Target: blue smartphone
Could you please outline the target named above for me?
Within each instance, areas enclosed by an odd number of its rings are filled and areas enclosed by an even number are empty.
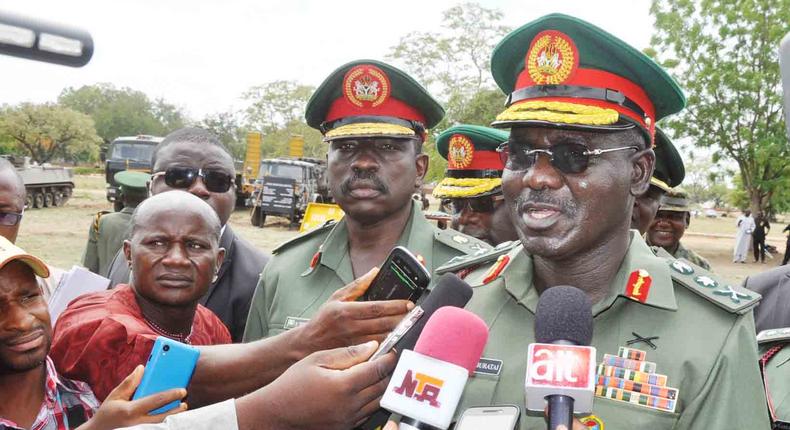
[[[135,400],[164,391],[176,388],[186,388],[191,378],[200,354],[199,350],[193,347],[165,337],[158,336],[153,346],[140,384],[131,400]],[[156,415],[170,410],[181,404],[179,399],[149,412],[150,415]]]

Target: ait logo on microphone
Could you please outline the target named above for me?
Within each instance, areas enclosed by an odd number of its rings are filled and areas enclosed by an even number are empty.
[[[548,344],[530,344],[528,371],[528,384],[535,386],[546,386],[576,388],[583,388],[591,385],[591,372],[594,368],[594,351],[591,355],[591,348],[584,347]]]
[[[441,388],[444,384],[444,381],[426,374],[408,370],[405,375],[401,385],[394,388],[393,391],[396,393],[420,402],[424,402],[437,409],[441,406],[438,400]]]

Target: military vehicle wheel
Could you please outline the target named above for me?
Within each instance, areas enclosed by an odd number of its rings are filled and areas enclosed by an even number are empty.
[[[261,212],[260,207],[255,207],[251,212],[251,224],[256,227],[263,227],[265,221],[266,215]]]
[[[33,206],[33,198],[31,194],[27,194],[25,200],[25,208],[28,209],[32,208]]]
[[[62,193],[60,192],[56,192],[54,193],[53,202],[53,206],[58,207],[62,206],[64,202],[64,198]]]
[[[48,192],[44,194],[44,206],[46,207],[50,207],[54,206],[54,197],[53,193],[49,192]]]
[[[124,207],[123,202],[117,200],[113,202],[114,211],[116,212],[120,212]]]
[[[42,208],[44,205],[44,197],[43,193],[35,193],[33,197],[33,208]]]

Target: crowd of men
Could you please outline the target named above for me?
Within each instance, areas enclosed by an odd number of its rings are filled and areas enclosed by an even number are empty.
[[[467,308],[486,322],[490,334],[483,356],[500,363],[498,372],[470,377],[455,417],[471,406],[513,404],[522,406],[520,429],[545,427],[543,414],[523,410],[527,346],[534,341],[535,311],[541,293],[554,286],[569,285],[582,289],[591,300],[598,360],[624,347],[640,349],[664,379],[657,387],[673,393],[671,402],[632,401],[636,388],[611,387],[596,392],[592,415],[575,417],[574,429],[595,428],[705,429],[764,429],[790,425],[786,360],[790,358],[790,314],[783,305],[790,273],[785,267],[748,279],[745,288],[715,276],[706,260],[680,243],[691,220],[688,199],[679,187],[685,174],[681,156],[655,123],[685,108],[686,100],[678,84],[647,56],[603,30],[574,17],[552,13],[507,34],[492,53],[492,73],[506,100],[505,110],[490,121],[492,126],[457,124],[436,136],[438,150],[449,166],[433,194],[451,216],[451,228],[442,229],[425,217],[413,195],[422,191],[429,162],[422,145],[445,114],[441,105],[413,78],[393,66],[369,59],[343,64],[325,79],[306,105],[306,123],[322,132],[327,146],[328,183],[344,218],[296,237],[265,254],[234,233],[228,222],[235,200],[233,157],[214,134],[198,128],[183,128],[168,135],[154,150],[152,175],[124,172],[117,175],[126,208],[117,214],[98,214],[91,225],[83,265],[111,280],[111,289],[77,297],[51,327],[46,279],[55,270],[14,245],[24,210],[24,187],[10,164],[0,162],[0,393],[0,429],[216,428],[265,429],[351,429],[377,410],[396,360],[392,353],[368,362],[377,345],[415,305],[407,300],[358,301],[395,245],[408,248],[434,277],[452,271],[475,289]],[[131,401],[155,338],[162,336],[198,347],[201,354],[188,387]],[[181,406],[162,415],[147,412],[175,400],[182,400]]]

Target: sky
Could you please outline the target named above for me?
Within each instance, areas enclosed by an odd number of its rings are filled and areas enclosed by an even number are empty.
[[[240,96],[247,88],[276,80],[293,80],[316,86],[337,67],[349,61],[362,58],[383,59],[390,48],[411,31],[438,31],[442,12],[459,1],[433,0],[364,1],[352,0],[294,0],[286,1],[240,0],[0,0],[0,10],[83,28],[92,34],[95,48],[91,62],[83,68],[72,68],[0,56],[0,104],[55,101],[64,88],[107,82],[119,87],[127,86],[144,92],[152,98],[162,98],[183,108],[191,118],[200,119],[206,115],[244,107]],[[560,12],[574,15],[604,28],[640,50],[648,46],[653,24],[649,11],[649,0],[556,0],[552,1],[520,0],[479,0],[480,5],[505,12],[504,24],[515,28],[547,13]]]

